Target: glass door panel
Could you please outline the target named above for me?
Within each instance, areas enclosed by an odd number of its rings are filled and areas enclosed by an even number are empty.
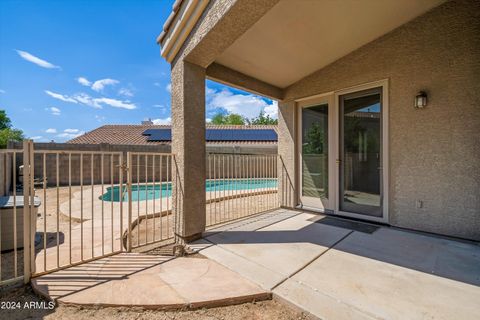
[[[302,157],[301,166],[302,183],[301,194],[303,203],[309,205],[322,204],[321,199],[327,199],[329,194],[328,183],[329,185],[328,176],[328,123],[329,119],[328,112],[328,104],[321,104],[302,108],[302,116],[301,153]]]
[[[339,183],[340,191],[340,210],[342,211],[378,217],[382,217],[382,142],[382,94],[381,88],[370,90],[340,96],[340,179]]]

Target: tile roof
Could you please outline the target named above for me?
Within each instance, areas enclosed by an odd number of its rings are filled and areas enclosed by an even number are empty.
[[[155,145],[170,144],[170,142],[160,141],[147,141],[149,136],[144,136],[143,132],[148,129],[169,129],[171,125],[104,125],[73,139],[65,142],[71,144],[100,144],[104,143],[108,144],[125,145]],[[254,126],[238,125],[211,125],[207,124],[207,129],[242,129],[246,130],[257,129],[272,129],[277,131],[277,125],[258,125]],[[218,142],[209,142],[209,144],[220,144],[224,145],[229,144],[277,144],[277,141],[245,141],[237,142],[220,141]]]

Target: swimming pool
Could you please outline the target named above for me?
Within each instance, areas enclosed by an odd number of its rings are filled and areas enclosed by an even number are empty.
[[[206,192],[223,192],[223,190],[233,190],[237,191],[244,190],[251,190],[253,191],[258,189],[273,188],[277,188],[277,179],[269,178],[271,179],[231,179],[207,180],[206,185]],[[132,184],[132,201],[151,200],[171,196],[172,192],[171,182],[168,183],[158,184]],[[122,201],[128,201],[128,195],[126,186],[123,186],[123,192],[120,192],[120,186],[115,186],[113,187],[108,187],[106,193],[99,197],[100,200],[118,202],[120,202],[120,194],[122,194]]]

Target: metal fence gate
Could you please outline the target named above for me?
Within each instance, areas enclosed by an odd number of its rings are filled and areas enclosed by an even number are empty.
[[[32,141],[25,141],[22,150],[0,149],[0,211],[0,286],[23,280],[27,283],[32,276],[37,276],[136,248],[148,244],[173,239],[175,220],[172,213],[171,185],[173,155],[160,153],[132,153],[58,150],[34,150]]]
[[[160,242],[174,238],[175,218],[172,208],[173,207],[172,198],[173,189],[172,182],[172,170],[174,159],[173,154],[161,153],[149,153],[127,152],[127,167],[128,175],[126,193],[128,200],[128,210],[129,214],[127,239],[126,244],[128,251],[138,247]]]

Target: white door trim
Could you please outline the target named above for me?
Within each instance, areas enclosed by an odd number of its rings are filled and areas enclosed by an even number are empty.
[[[297,124],[297,137],[296,141],[297,145],[297,167],[299,180],[298,189],[298,199],[302,200],[301,194],[302,182],[302,152],[301,148],[302,134],[302,121],[301,112],[302,108],[321,103],[328,102],[329,107],[329,192],[328,207],[323,205],[319,206],[318,203],[300,203],[301,206],[317,208],[317,211],[324,212],[329,209],[338,215],[385,223],[389,223],[389,124],[389,79],[383,79],[381,80],[362,84],[334,91],[301,98],[296,100]],[[382,217],[376,217],[348,212],[339,211],[339,164],[337,161],[340,157],[339,142],[339,99],[341,95],[370,89],[378,87],[382,87],[382,186],[383,190]]]
[[[333,133],[334,133],[335,120],[334,115],[334,91],[322,94],[316,95],[309,98],[304,98],[297,100],[296,107],[298,114],[297,137],[296,142],[299,147],[297,149],[297,155],[298,159],[297,166],[299,182],[298,195],[302,206],[316,209],[321,212],[330,211],[334,211],[335,201],[335,182],[332,178],[335,174],[335,167],[332,155],[335,151],[334,146],[335,141]],[[302,146],[302,116],[301,111],[304,108],[326,103],[328,104],[328,152],[329,156],[328,161],[328,189],[328,198],[317,199],[302,196]]]
[[[340,156],[339,144],[340,145],[339,136],[339,107],[340,109],[339,100],[341,95],[347,94],[370,89],[380,87],[382,88],[382,187],[383,191],[382,208],[383,217],[376,217],[355,213],[340,211],[339,209],[340,205],[339,170],[340,168],[338,162],[335,169],[335,176],[336,186],[335,190],[336,194],[335,209],[335,214],[366,220],[385,223],[389,223],[389,214],[388,210],[389,204],[389,128],[389,107],[388,103],[389,99],[388,95],[389,91],[387,78],[382,80],[376,81],[359,85],[336,91],[334,100],[335,102],[335,118],[337,122],[334,135],[336,140],[335,145],[336,149],[335,154],[338,160]]]

